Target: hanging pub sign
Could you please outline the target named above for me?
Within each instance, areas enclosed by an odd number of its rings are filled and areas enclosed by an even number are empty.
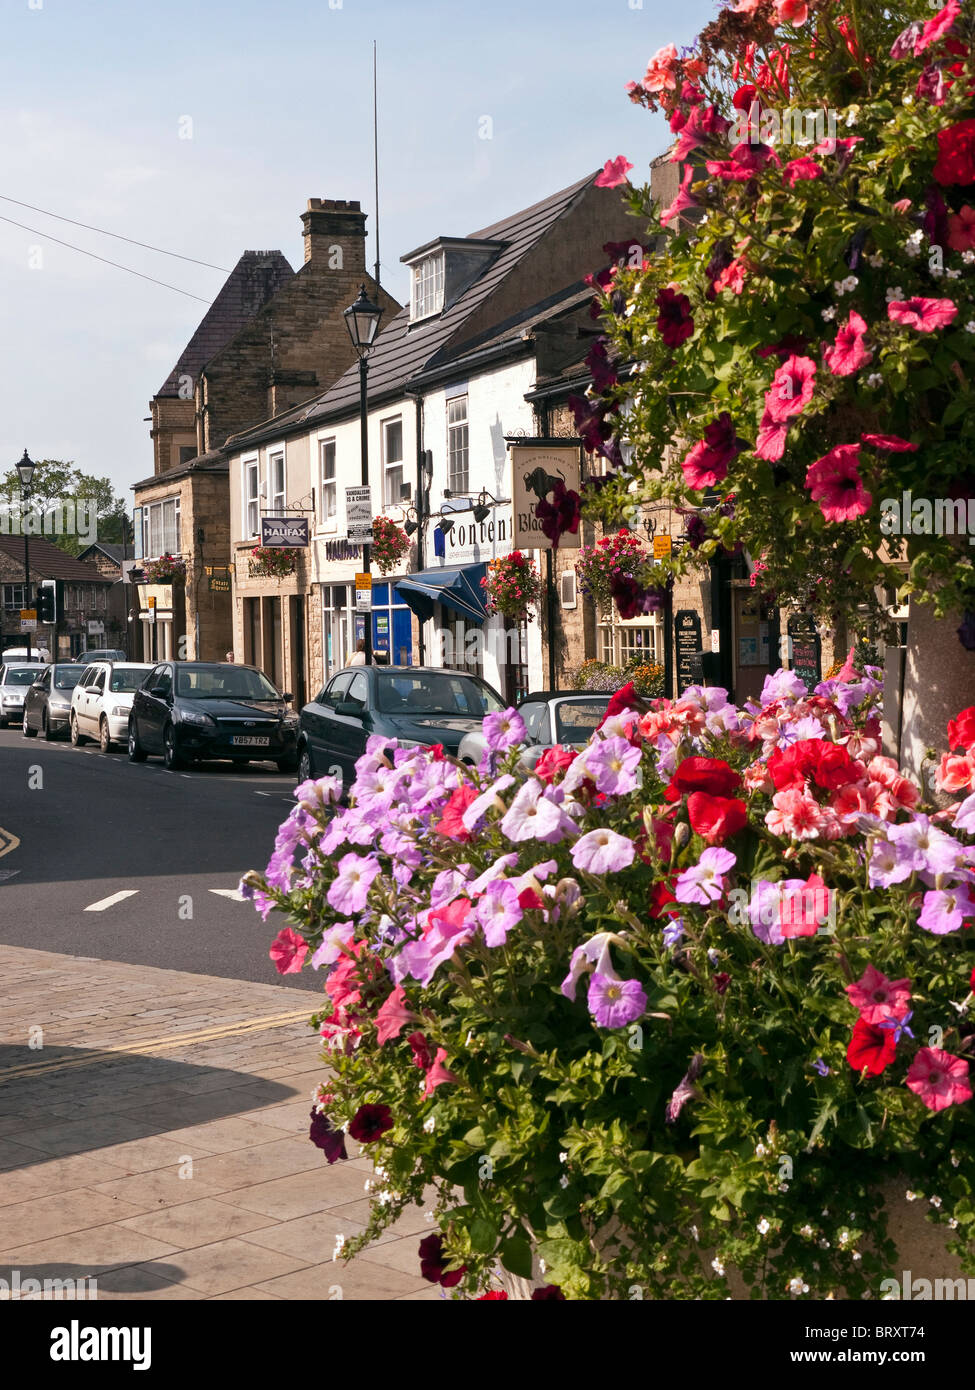
[[[689,686],[703,683],[702,638],[701,618],[695,610],[683,609],[674,613],[674,629],[677,659],[677,691],[679,697]]]
[[[559,439],[519,438],[507,438],[512,467],[513,545],[515,549],[549,550],[553,548],[536,514],[536,508],[541,501],[552,505],[561,495],[560,485],[568,492],[579,492],[581,483],[580,443]],[[573,533],[564,531],[559,542],[559,549],[579,548],[581,544],[581,526]]]
[[[262,547],[305,548],[309,545],[309,531],[307,517],[261,517],[261,543]]]
[[[231,586],[231,572],[229,566],[206,566],[206,572],[208,576],[210,592],[230,592]]]
[[[787,628],[790,641],[790,666],[803,682],[809,692],[821,681],[821,641],[815,621],[810,614],[795,614],[788,619]]]

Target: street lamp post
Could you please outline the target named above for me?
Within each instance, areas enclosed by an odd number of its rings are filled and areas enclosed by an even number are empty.
[[[29,501],[31,484],[36,465],[29,457],[25,448],[23,456],[16,466],[20,479],[22,491],[22,503]],[[25,607],[30,609],[29,539],[27,530],[22,527],[24,540],[24,583]],[[31,628],[26,629],[26,639],[27,661],[31,661]],[[22,506],[22,516],[24,510]]]
[[[343,312],[351,340],[359,360],[360,397],[361,459],[361,483],[363,487],[369,487],[367,382],[368,356],[372,349],[383,310],[368,299],[364,283],[357,298],[353,304]],[[365,625],[365,664],[371,664],[373,655],[371,602]],[[363,545],[363,572],[369,574],[371,569],[371,545]]]

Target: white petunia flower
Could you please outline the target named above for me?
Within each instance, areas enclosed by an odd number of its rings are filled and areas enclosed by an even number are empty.
[[[886,299],[888,303],[895,301],[901,301],[904,297],[902,288],[899,286],[892,286],[887,289],[886,294]]]
[[[917,1194],[911,1190],[907,1190],[905,1194],[906,1201],[912,1202],[916,1200]]]
[[[969,320],[965,326],[965,331],[969,333],[975,333],[975,320]]]
[[[828,322],[833,320],[836,315],[836,310],[834,306],[829,306],[821,311],[821,317]]]
[[[866,379],[867,386],[873,388],[878,388],[882,386],[884,382],[884,379],[881,373],[876,372],[868,375]]]
[[[436,1120],[435,1116],[431,1115],[423,1122],[423,1128],[426,1133],[431,1133],[435,1130],[436,1124]]]
[[[760,1234],[766,1234],[771,1228],[769,1221],[765,1218],[762,1218],[757,1225],[757,1228]]]
[[[923,237],[923,231],[919,229],[912,233],[907,239],[905,243],[905,251],[908,256],[912,258],[916,257],[920,254]]]
[[[941,1207],[942,1203],[942,1199],[938,1196],[934,1196],[929,1199],[930,1204],[937,1209]]]
[[[711,1266],[719,1276],[723,1276],[725,1272],[725,1266],[718,1256],[711,1260]]]

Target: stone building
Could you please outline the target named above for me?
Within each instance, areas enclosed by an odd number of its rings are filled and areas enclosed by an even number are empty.
[[[25,592],[24,543],[20,535],[0,534],[0,649],[25,646],[25,636],[20,627],[20,610],[32,606],[25,600],[34,598],[42,580],[56,581],[57,621],[53,626],[41,625],[31,633],[31,648],[46,648],[53,658],[68,659],[88,647],[124,646],[124,628],[109,615],[109,595],[116,582],[37,535],[29,538],[30,593]]]
[[[245,252],[151,403],[154,473],[135,485],[135,557],[142,562],[157,559],[167,552],[183,558],[186,579],[155,594],[144,584],[139,590],[140,656],[169,655],[191,659],[222,660],[233,642],[229,585],[229,532],[228,463],[220,448],[227,437],[291,409],[325,387],[345,370],[354,355],[341,314],[364,284],[373,297],[378,293],[365,268],[365,216],[357,202],[311,199],[302,215],[305,263],[295,274],[280,251]],[[392,313],[399,304],[380,289],[379,302]]]

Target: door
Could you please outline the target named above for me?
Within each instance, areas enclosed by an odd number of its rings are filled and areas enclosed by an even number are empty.
[[[335,756],[339,741],[339,734],[333,727],[334,707],[343,699],[352,679],[352,672],[343,672],[333,678],[316,702],[308,707],[302,714],[301,724],[306,736],[312,763],[313,774],[319,776],[329,774],[336,760]]]
[[[763,606],[756,590],[750,588],[734,589],[734,646],[733,650],[734,668],[734,691],[736,703],[740,704],[749,699],[759,700],[766,676],[770,673],[769,612]]]
[[[94,666],[87,666],[84,670],[80,679],[72,695],[72,709],[79,728],[83,733],[85,729],[85,707],[87,695],[87,689],[89,682],[93,680],[96,669]]]
[[[104,693],[107,673],[105,669],[96,667],[82,695],[79,705],[78,723],[83,733],[97,734],[101,699]]]
[[[299,594],[289,600],[291,629],[291,679],[287,688],[292,691],[294,708],[300,711],[307,699],[306,667],[305,618],[305,595]]]
[[[173,698],[173,675],[170,667],[163,665],[155,668],[145,688],[138,695],[143,707],[138,724],[138,734],[145,751],[158,752],[163,751],[163,731],[170,714]]]
[[[344,786],[350,786],[355,776],[355,761],[365,753],[367,739],[371,730],[371,720],[369,716],[369,678],[361,669],[352,676],[349,686],[338,702],[345,706],[358,705],[357,714],[340,714],[336,708],[331,712],[329,724],[329,736],[333,746],[329,754],[330,760],[339,764],[342,769]]]

